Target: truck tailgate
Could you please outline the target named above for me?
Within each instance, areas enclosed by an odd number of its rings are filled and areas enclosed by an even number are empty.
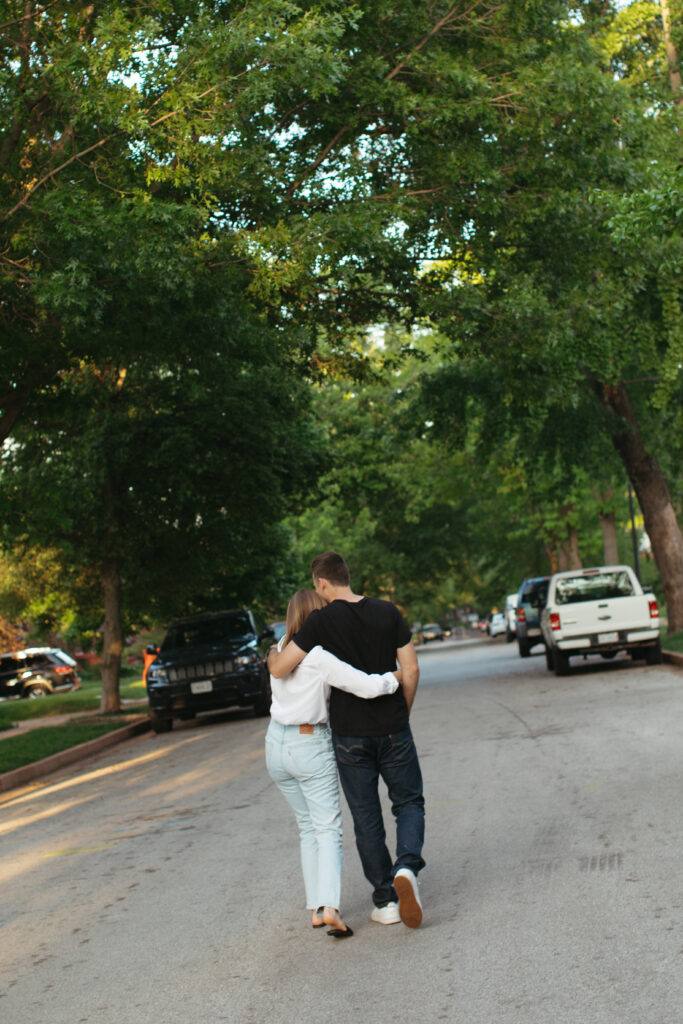
[[[605,601],[590,601],[568,604],[558,608],[560,619],[560,629],[562,637],[583,636],[587,634],[606,633],[614,631],[645,629],[650,627],[650,610],[647,596],[635,595],[612,598]]]

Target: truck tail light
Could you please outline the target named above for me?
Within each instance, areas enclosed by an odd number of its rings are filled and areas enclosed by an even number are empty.
[[[656,619],[659,617],[658,604],[657,600],[653,598],[649,600],[649,604],[650,616],[651,619]]]
[[[517,620],[522,623],[525,622],[525,613],[524,609],[520,607],[521,608],[518,608],[516,613],[517,615]]]
[[[72,672],[72,668],[69,666],[55,666],[54,669],[55,673],[60,675],[63,674],[67,674]]]
[[[559,613],[555,612],[551,612],[549,618],[551,628],[553,631],[560,630],[560,618]]]

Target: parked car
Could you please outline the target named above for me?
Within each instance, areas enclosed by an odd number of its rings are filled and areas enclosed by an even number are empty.
[[[516,628],[519,653],[521,657],[528,657],[533,647],[544,643],[541,629],[540,618],[541,610],[545,607],[548,585],[550,576],[542,576],[525,579],[519,588],[516,615]]]
[[[624,649],[634,658],[644,658],[648,664],[658,664],[662,661],[658,604],[653,595],[645,592],[631,568],[625,565],[613,565],[557,573],[550,578],[546,606],[542,614],[541,623],[546,646],[547,667],[558,675],[568,674],[570,655],[600,654],[603,658],[611,658]]]
[[[273,631],[273,638],[276,644],[285,635],[286,631],[286,621],[277,621],[270,624],[270,627]]]
[[[491,617],[487,629],[488,633],[492,637],[506,633],[507,627],[506,617],[504,613],[494,613]]]
[[[271,699],[270,680],[260,643],[268,637],[272,642],[273,630],[270,626],[259,633],[252,613],[247,608],[184,618],[170,625],[156,657],[147,672],[147,688],[152,728],[159,733],[171,730],[174,718],[189,719],[201,712],[233,707],[253,707],[257,715],[268,715]]]
[[[517,632],[516,625],[517,621],[516,612],[518,601],[518,592],[506,596],[505,614],[506,620],[506,638],[507,642],[512,642],[515,638]]]
[[[422,627],[422,637],[425,644],[429,641],[438,640],[443,641],[445,636],[444,631],[438,623],[429,623]]]
[[[0,655],[0,697],[7,698],[13,697],[36,698],[59,692],[78,690],[81,685],[81,679],[78,673],[76,661],[58,648],[42,647],[33,647]]]

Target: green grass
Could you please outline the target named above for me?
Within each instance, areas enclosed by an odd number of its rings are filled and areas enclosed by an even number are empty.
[[[11,728],[16,722],[31,719],[98,710],[100,705],[101,683],[99,672],[89,669],[81,673],[83,685],[79,691],[52,695],[37,699],[13,699],[0,702],[0,731]],[[146,688],[140,677],[140,672],[136,669],[133,675],[122,676],[120,687],[120,695],[123,700],[146,699]]]
[[[11,736],[0,741],[0,773],[11,771],[105,734],[121,727],[123,723],[114,718],[106,722],[73,723],[63,726],[36,728],[16,736]]]
[[[663,629],[661,638],[663,649],[669,651],[683,653],[683,630],[668,636]]]
[[[0,773],[26,765],[126,725],[130,713],[145,714],[145,705],[135,708],[129,705],[119,712],[81,721],[70,721],[63,725],[32,728],[0,739]],[[82,681],[81,689],[74,692],[52,695],[37,699],[16,699],[0,701],[0,731],[12,729],[16,723],[27,720],[48,719],[56,715],[76,715],[83,712],[97,712],[100,706],[101,680],[99,667],[86,667],[79,671]],[[145,700],[146,688],[141,678],[140,666],[122,666],[119,692],[122,700]]]

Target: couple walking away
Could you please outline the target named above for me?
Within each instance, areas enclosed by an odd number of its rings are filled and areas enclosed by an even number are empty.
[[[409,627],[393,603],[353,594],[348,566],[339,553],[327,552],[314,558],[311,567],[314,589],[297,591],[287,609],[285,636],[268,656],[272,690],[271,720],[266,738],[266,760],[268,771],[293,808],[299,829],[306,899],[314,929],[328,925],[328,935],[342,939],[354,934],[341,917],[342,822],[338,775],[353,818],[356,843],[364,874],[373,887],[372,921],[386,925],[402,922],[409,927],[419,927],[423,916],[416,877],[424,865],[421,853],[424,839],[424,803],[421,772],[408,720],[417,688],[419,669]],[[380,776],[386,784],[396,823],[396,862],[389,856],[378,787]]]

